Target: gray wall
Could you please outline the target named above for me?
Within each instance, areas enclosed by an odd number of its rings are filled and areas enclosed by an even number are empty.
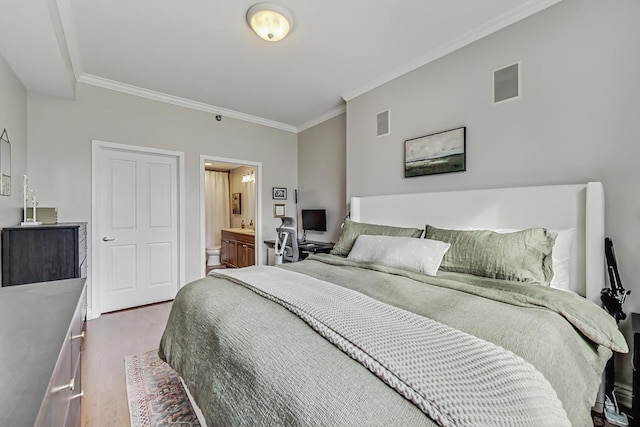
[[[633,292],[625,308],[628,313],[640,311],[640,192],[640,128],[637,124],[640,114],[640,57],[638,53],[640,37],[640,1],[565,0],[557,5],[352,100],[347,103],[347,196],[394,193],[519,186],[600,181],[604,183],[606,198],[606,232],[614,241],[623,282]],[[404,179],[403,174],[403,140],[463,125],[467,127],[467,172]],[[492,70],[522,60],[522,98],[516,101],[492,106]],[[391,107],[391,135],[375,138],[375,114]],[[623,381],[630,383],[631,376],[628,357],[619,366]],[[628,320],[622,327],[629,338]]]
[[[340,231],[340,227],[347,212],[345,200],[346,178],[345,164],[346,144],[346,113],[337,116],[298,134],[298,205],[299,209],[323,208],[327,210],[327,233],[309,232],[306,237],[311,240],[324,241],[336,241]]]
[[[91,221],[91,139],[104,141],[179,151],[185,152],[186,224],[185,236],[186,246],[186,282],[202,277],[200,269],[201,259],[205,256],[200,247],[200,155],[204,155],[261,162],[263,167],[262,184],[264,209],[260,224],[265,239],[275,237],[275,227],[281,222],[272,217],[270,206],[272,186],[296,187],[297,151],[295,134],[224,117],[220,123],[210,114],[78,83],[76,101],[49,98],[28,94],[29,165],[30,181],[37,190],[42,206],[55,206],[59,208],[59,221]],[[266,249],[258,242],[255,250],[262,250],[266,259]],[[287,209],[294,209],[293,201],[289,200]],[[283,168],[283,164],[292,166]]]
[[[0,196],[0,227],[17,225],[22,221],[23,191],[23,175],[27,173],[27,99],[26,90],[0,54],[0,133],[6,128],[11,145],[11,155],[12,179],[10,196]]]

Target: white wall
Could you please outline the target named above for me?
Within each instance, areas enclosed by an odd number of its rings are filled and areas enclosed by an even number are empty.
[[[296,187],[297,148],[295,134],[226,117],[220,122],[216,121],[214,115],[78,83],[76,101],[49,98],[28,94],[29,165],[30,181],[38,192],[42,205],[59,207],[59,222],[78,221],[91,221],[91,139],[185,152],[186,184],[186,282],[201,278],[200,263],[204,253],[200,253],[201,230],[199,190],[200,180],[200,155],[205,155],[262,162],[263,197],[265,201],[271,200],[271,187],[277,185]],[[266,202],[260,224],[265,239],[275,237],[275,228],[281,221],[272,218],[270,206]],[[263,250],[266,261],[266,249],[259,242],[255,250]],[[281,168],[282,164],[293,165],[289,168]]]
[[[348,102],[347,107],[347,196],[407,192],[414,192],[600,181],[604,183],[606,198],[606,232],[614,241],[623,283],[633,292],[625,308],[628,313],[640,311],[640,195],[640,128],[637,124],[640,114],[640,57],[638,53],[640,37],[640,1],[565,0],[544,11]],[[467,127],[467,172],[404,179],[403,174],[403,140],[463,125]],[[491,101],[491,70],[522,60],[522,99],[493,107]],[[391,136],[375,138],[375,113],[391,107]],[[618,365],[618,376],[629,384],[631,379],[630,358]],[[628,320],[622,327],[629,338],[630,324]]]
[[[0,54],[0,133],[6,129],[11,145],[11,169],[12,179],[10,196],[0,196],[0,227],[19,225],[22,219],[23,193],[23,175],[27,173],[27,97],[25,89],[3,57]]]
[[[327,212],[327,232],[308,232],[307,238],[311,240],[324,241],[336,241],[339,235],[341,225],[347,213],[346,202],[346,114],[343,113],[298,134],[298,209],[305,209],[324,208]]]

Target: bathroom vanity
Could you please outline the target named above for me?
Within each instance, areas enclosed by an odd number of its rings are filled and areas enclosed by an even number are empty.
[[[221,262],[228,267],[235,268],[250,266],[255,264],[255,231],[250,229],[233,228],[223,229],[221,238],[222,242],[221,255]]]

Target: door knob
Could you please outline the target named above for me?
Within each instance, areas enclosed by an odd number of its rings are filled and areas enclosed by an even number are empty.
[[[106,237],[106,236],[101,239],[106,242],[110,241],[114,241],[116,239],[114,238]]]

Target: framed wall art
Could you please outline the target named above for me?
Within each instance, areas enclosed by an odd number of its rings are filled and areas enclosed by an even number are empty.
[[[285,188],[273,187],[272,190],[273,193],[272,198],[275,200],[286,200],[287,198],[287,189]]]
[[[242,205],[241,201],[242,197],[242,193],[232,193],[231,204],[232,210],[232,214],[235,215],[241,215],[242,213]]]
[[[286,216],[286,205],[284,204],[274,204],[274,217],[282,217]]]
[[[416,138],[405,140],[405,178],[412,177],[443,173],[465,171],[466,169],[466,127],[462,127],[453,129]]]

